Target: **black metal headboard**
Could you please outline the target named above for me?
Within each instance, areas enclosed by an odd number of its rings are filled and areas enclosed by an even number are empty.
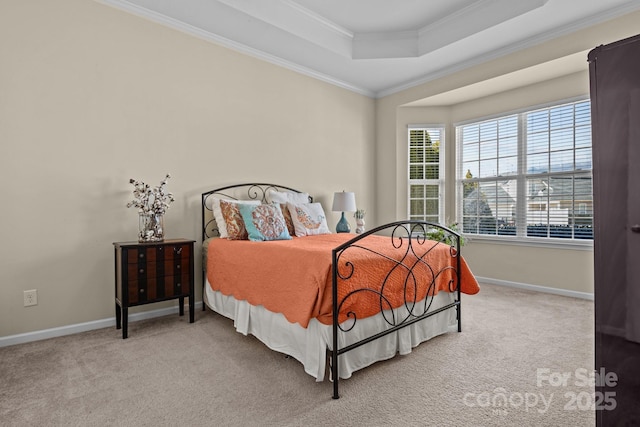
[[[219,232],[214,218],[211,204],[213,197],[222,198],[232,200],[259,200],[263,203],[267,202],[266,198],[268,190],[285,191],[297,193],[303,192],[286,186],[266,183],[245,183],[243,184],[236,184],[218,188],[202,193],[202,235],[203,243],[207,238],[219,236]],[[309,202],[314,200],[309,195]]]

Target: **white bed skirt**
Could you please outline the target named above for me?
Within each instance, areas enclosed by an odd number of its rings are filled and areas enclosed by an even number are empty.
[[[244,335],[251,334],[261,341],[271,349],[293,357],[302,363],[306,372],[320,382],[324,380],[326,367],[326,349],[332,349],[332,327],[311,319],[308,328],[303,328],[299,323],[291,323],[280,313],[273,313],[261,306],[252,306],[247,301],[239,300],[212,290],[208,282],[205,286],[205,304],[214,311],[233,320],[236,330]],[[376,362],[392,358],[398,353],[404,355],[410,353],[419,344],[441,334],[457,330],[456,309],[449,309],[355,349],[340,356],[339,363],[339,375],[341,379],[351,377],[352,373]],[[343,347],[389,327],[381,315],[358,320],[355,327],[347,333],[339,333],[340,346]],[[435,297],[429,310],[431,311],[453,302],[455,294],[440,292]],[[395,319],[404,318],[407,312],[405,306],[395,310]]]

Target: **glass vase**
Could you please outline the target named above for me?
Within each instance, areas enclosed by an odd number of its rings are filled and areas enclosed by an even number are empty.
[[[164,236],[163,215],[151,213],[139,213],[139,231],[138,242],[158,242],[164,240]]]

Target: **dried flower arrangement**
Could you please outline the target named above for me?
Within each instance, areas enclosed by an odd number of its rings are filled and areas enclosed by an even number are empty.
[[[164,180],[161,181],[160,185],[153,188],[144,182],[132,179],[129,181],[134,187],[133,193],[135,198],[130,202],[126,204],[128,208],[133,207],[138,208],[140,214],[164,215],[171,204],[175,200],[172,193],[166,191],[166,186],[171,174],[167,174]]]

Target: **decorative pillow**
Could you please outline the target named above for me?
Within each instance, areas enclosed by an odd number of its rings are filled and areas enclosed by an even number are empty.
[[[324,211],[320,203],[307,203],[297,204],[287,203],[288,210],[291,214],[296,236],[300,237],[309,235],[330,234]]]
[[[274,189],[269,189],[266,194],[266,199],[268,203],[272,203],[281,204],[289,202],[296,204],[299,203],[309,203],[309,193],[302,193],[283,191],[278,191]]]
[[[276,204],[280,204],[287,203],[288,199],[288,193],[286,192],[281,192],[274,189],[268,189],[266,195],[266,201],[269,203]]]
[[[213,197],[212,200],[212,210],[215,221],[221,238],[228,238],[228,234],[225,219],[222,213],[221,206],[221,201],[223,200],[227,203],[246,204],[257,205],[261,203],[259,200],[251,200],[247,201],[243,200],[230,200]]]
[[[295,229],[292,218],[291,214],[286,203],[281,203],[283,204],[280,204],[281,211],[283,215],[288,232],[290,236],[295,236]]]
[[[289,240],[291,237],[287,229],[286,223],[279,204],[264,204],[256,206],[244,204],[238,206],[244,222],[248,235],[248,239],[254,241]]]
[[[252,203],[242,203],[230,202],[225,200],[221,200],[220,205],[224,222],[226,226],[227,236],[228,240],[247,240],[248,236],[242,216],[239,210],[239,206],[248,205],[252,206],[259,205],[259,201]]]
[[[295,204],[303,204],[309,203],[310,197],[308,193],[301,193],[291,192],[289,193],[288,194],[288,202]]]

